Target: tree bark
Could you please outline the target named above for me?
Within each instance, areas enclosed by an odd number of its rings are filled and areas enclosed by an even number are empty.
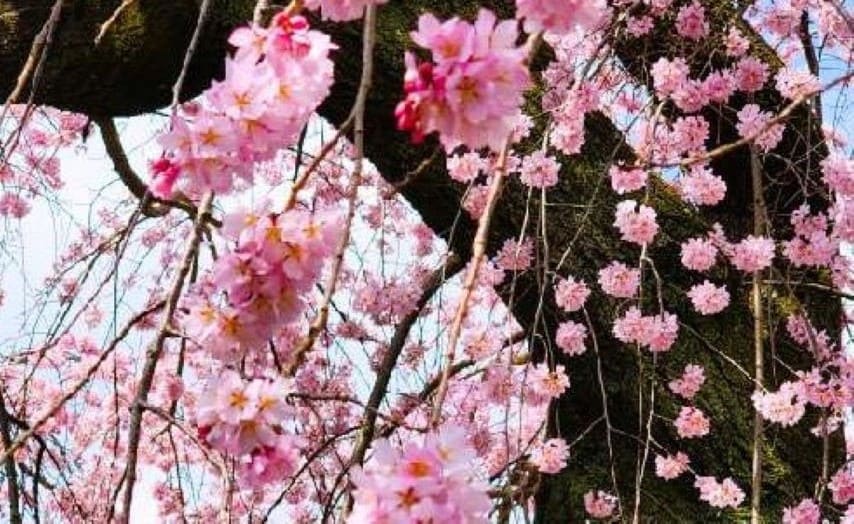
[[[696,402],[712,419],[712,434],[696,441],[677,441],[672,425],[658,418],[651,423],[656,441],[671,451],[682,450],[690,455],[694,469],[704,475],[733,476],[742,487],[749,488],[753,413],[749,398],[754,383],[720,355],[721,351],[748,371],[752,369],[753,353],[747,283],[743,276],[720,267],[714,277],[727,283],[733,297],[731,308],[713,318],[699,317],[686,304],[684,290],[697,280],[679,265],[679,243],[688,237],[706,233],[713,221],[721,221],[735,237],[747,232],[750,222],[749,156],[746,147],[715,160],[713,167],[729,181],[726,203],[702,214],[686,205],[665,184],[656,184],[651,196],[663,230],[650,253],[664,281],[665,302],[684,322],[677,345],[657,362],[614,339],[609,328],[621,305],[600,296],[591,300],[589,308],[600,350],[613,438],[616,475],[625,510],[630,512],[640,442],[624,434],[645,436],[645,409],[638,411],[639,398],[648,399],[651,387],[656,389],[657,413],[674,419],[680,405],[666,390],[666,380],[679,374],[687,362],[705,365],[708,379]],[[198,12],[193,0],[138,0],[121,15],[98,47],[93,38],[121,1],[68,0],[34,98],[36,102],[97,116],[123,116],[151,112],[166,105]],[[586,119],[583,153],[564,159],[560,183],[548,191],[547,225],[540,222],[539,198],[511,177],[498,205],[490,233],[488,251],[495,252],[506,239],[518,237],[530,208],[526,234],[548,231],[549,255],[538,249],[538,264],[554,270],[567,248],[572,250],[558,273],[572,273],[594,284],[597,270],[614,258],[636,265],[639,251],[619,241],[611,225],[616,197],[607,187],[606,172],[614,161],[634,158],[620,133],[604,114],[592,113]],[[379,9],[376,65],[366,113],[365,152],[389,182],[398,183],[427,163],[400,191],[429,227],[463,258],[469,258],[476,225],[459,206],[465,188],[448,177],[435,139],[416,147],[394,125],[393,110],[402,93],[403,51],[420,12],[472,15],[480,5],[465,1],[394,0]],[[767,428],[762,512],[768,521],[779,519],[781,508],[811,494],[822,464],[819,440],[809,435],[806,421],[791,429]],[[586,490],[612,487],[605,425],[599,424],[574,449],[568,467],[558,475],[543,475],[536,497],[538,523],[581,521],[584,515],[582,497]],[[781,230],[803,184],[815,185],[817,162],[825,153],[810,112],[805,109],[793,116],[777,154],[788,161],[765,158],[766,200],[777,212],[771,220]],[[519,275],[514,291],[508,284],[497,289],[529,336],[534,359],[554,358],[554,331],[564,316],[554,302],[551,277],[538,270]],[[550,406],[549,431],[572,441],[603,414],[595,354],[590,351],[565,363],[573,381],[570,391]],[[53,0],[0,0],[0,96],[10,92],[33,38],[46,18]],[[701,502],[688,476],[666,483],[655,477],[647,463],[641,501],[642,521],[732,521],[744,516],[744,512],[719,512]],[[227,31],[252,17],[253,0],[218,1],[186,80],[184,96],[193,97],[221,74]],[[343,122],[352,106],[360,73],[360,26],[356,24],[324,24],[340,47],[336,54],[336,84],[319,112],[333,123]],[[650,65],[658,58],[686,48],[671,29],[661,28],[645,40],[618,40],[614,49],[627,70],[640,82],[648,82]],[[779,62],[772,50],[744,26],[735,8],[708,1],[716,34],[735,24],[745,29],[753,41],[752,51],[773,65]],[[711,126],[709,148],[737,139],[732,109],[722,107],[703,111]],[[801,296],[831,329],[838,317],[838,301],[815,295]],[[806,365],[806,357],[769,326],[767,336],[783,361]],[[696,49],[691,63],[698,73],[705,64],[723,61],[711,45]],[[780,99],[768,88],[752,98],[767,108],[779,107]],[[767,373],[770,385],[790,377],[773,363]],[[837,464],[842,450],[840,434],[832,440],[831,468]],[[506,16],[512,16],[512,2],[484,2]],[[771,302],[777,319],[786,311],[785,303]],[[736,97],[731,104],[737,108],[749,100]],[[638,367],[646,370],[645,380],[638,384]],[[679,113],[670,106],[664,113],[675,119]],[[826,205],[820,196],[810,195],[816,205]],[[643,296],[655,296],[651,286]]]

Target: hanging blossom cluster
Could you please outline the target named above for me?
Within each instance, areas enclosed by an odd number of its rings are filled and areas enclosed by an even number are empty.
[[[471,465],[476,453],[468,443],[463,428],[448,426],[435,433],[427,434],[422,445],[410,441],[401,449],[395,449],[387,440],[381,439],[373,443],[374,456],[364,469],[356,468],[350,474],[355,488],[352,493],[355,503],[347,522],[355,524],[369,522],[445,522],[453,524],[487,523],[491,504],[486,492],[487,484],[478,482]]]
[[[307,9],[314,10],[319,10],[323,19],[339,22],[354,20],[361,18],[367,6],[372,5],[380,5],[385,4],[388,0],[305,0],[304,4]]]
[[[553,33],[566,33],[576,27],[588,30],[593,30],[604,21],[606,14],[604,0],[516,0],[516,13],[517,17],[524,20],[524,30],[530,33],[544,30]]]
[[[526,65],[526,49],[516,44],[518,36],[517,22],[513,20],[498,21],[493,13],[482,9],[474,23],[455,18],[442,22],[431,14],[421,15],[417,31],[411,33],[412,41],[431,52],[432,61],[419,63],[412,53],[405,55],[406,71],[404,81],[405,99],[398,104],[395,112],[399,129],[410,132],[415,142],[419,142],[428,134],[438,131],[440,140],[448,151],[461,144],[473,149],[488,147],[498,152],[521,118],[522,93],[529,85],[529,74]]]
[[[257,487],[286,478],[294,473],[299,462],[302,440],[294,434],[293,429],[286,427],[287,421],[293,419],[293,410],[284,399],[292,389],[283,379],[270,380],[264,379],[243,380],[235,371],[226,370],[218,378],[210,383],[200,398],[196,413],[196,421],[200,438],[217,450],[236,457],[239,476],[246,487]]]
[[[152,163],[152,192],[156,197],[170,198],[177,187],[190,196],[197,196],[209,191],[228,193],[235,189],[235,180],[252,181],[254,163],[272,159],[280,149],[296,142],[301,131],[321,101],[327,97],[333,80],[333,64],[328,55],[335,47],[328,36],[310,28],[305,17],[279,13],[267,28],[254,25],[235,30],[228,41],[237,49],[227,61],[224,81],[214,83],[204,94],[200,101],[182,105],[180,113],[172,117],[170,130],[157,139],[164,149],[164,157]]]
[[[227,363],[237,362],[253,350],[262,349],[278,328],[298,318],[304,307],[301,297],[315,284],[326,258],[331,255],[340,232],[340,224],[337,216],[331,213],[292,210],[281,213],[274,213],[263,208],[255,212],[237,212],[225,216],[222,232],[236,246],[217,259],[212,269],[208,291],[191,300],[190,310],[184,321],[187,332],[195,341],[216,358]],[[224,302],[214,301],[218,292],[224,296]]]

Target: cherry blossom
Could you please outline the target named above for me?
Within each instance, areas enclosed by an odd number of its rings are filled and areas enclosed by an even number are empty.
[[[555,337],[555,342],[560,349],[570,356],[574,356],[582,354],[586,351],[585,340],[587,330],[584,325],[570,321],[559,324]]]
[[[614,496],[602,490],[594,491],[591,490],[583,495],[585,511],[593,518],[602,520],[611,518],[618,508],[618,501]]]
[[[363,468],[354,468],[350,475],[355,488],[353,492],[354,505],[347,521],[354,523],[368,522],[433,520],[440,519],[444,522],[463,523],[488,522],[487,515],[491,505],[486,493],[486,485],[474,476],[470,464],[476,453],[465,440],[465,433],[460,427],[450,426],[442,429],[438,434],[428,434],[423,445],[411,442],[402,448],[396,448],[384,439],[375,441],[373,459]]]
[[[591,292],[588,286],[582,281],[577,281],[574,277],[570,276],[565,279],[559,280],[555,287],[555,301],[565,312],[573,312],[582,308]]]
[[[703,315],[710,315],[720,312],[728,306],[730,299],[730,295],[724,286],[716,286],[707,280],[701,284],[695,285],[689,290],[688,295],[695,309]]]
[[[433,62],[417,63],[413,54],[406,54],[405,99],[397,105],[396,114],[399,128],[412,134],[413,140],[419,143],[426,134],[437,132],[444,146],[449,150],[461,144],[474,149],[486,146],[498,151],[516,124],[522,99],[522,92],[529,84],[524,48],[516,46],[517,29],[515,20],[497,22],[495,15],[487,10],[481,10],[474,24],[455,18],[442,22],[430,13],[419,18],[418,29],[410,35],[416,44],[431,51]]]
[[[640,274],[639,270],[629,268],[623,263],[615,261],[599,271],[599,277],[598,281],[604,292],[614,297],[621,298],[631,298],[636,294],[640,281]]]
[[[703,412],[697,408],[689,406],[683,406],[680,410],[678,417],[674,422],[678,435],[682,438],[696,438],[704,436],[709,433],[710,424],[708,419]]]
[[[679,452],[674,455],[659,455],[655,457],[656,475],[666,480],[671,480],[677,478],[687,471],[690,460],[684,453]]]
[[[723,508],[729,507],[736,508],[743,502],[745,496],[743,491],[739,488],[731,478],[726,478],[719,483],[714,477],[702,476],[697,476],[694,485],[700,492],[700,499],[709,503],[710,507]]]
[[[534,449],[531,460],[537,467],[540,472],[550,474],[557,474],[565,467],[569,454],[569,449],[565,440],[560,438],[553,438],[545,441]]]
[[[556,33],[565,33],[577,26],[588,30],[596,28],[603,20],[605,16],[605,2],[601,0],[570,0],[569,2],[556,0],[516,0],[516,7],[517,17],[524,20],[524,29],[531,33],[544,30]]]

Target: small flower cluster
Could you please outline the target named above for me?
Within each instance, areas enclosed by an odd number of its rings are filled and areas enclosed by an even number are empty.
[[[797,506],[785,508],[782,518],[782,524],[818,524],[821,520],[821,514],[819,506],[811,499],[803,499]]]
[[[305,0],[305,8],[312,10],[319,10],[323,19],[338,22],[354,20],[361,18],[367,6],[384,4],[388,0]]]
[[[410,132],[415,142],[420,142],[425,135],[436,131],[448,151],[461,144],[473,149],[487,146],[497,152],[514,129],[521,113],[522,94],[529,84],[529,74],[525,64],[526,50],[516,44],[518,34],[517,21],[511,20],[498,22],[494,14],[487,10],[481,10],[475,22],[471,23],[455,18],[442,22],[430,13],[419,17],[418,31],[411,33],[413,42],[432,52],[432,62],[417,63],[414,55],[407,53],[405,59],[407,69],[404,80],[405,99],[398,104],[395,112],[399,129]]]
[[[196,415],[196,422],[200,438],[216,450],[238,457],[238,470],[240,478],[250,487],[259,487],[270,482],[280,480],[293,474],[299,461],[301,441],[287,426],[286,422],[293,417],[292,410],[285,401],[285,397],[290,390],[290,385],[282,380],[254,379],[246,382],[234,371],[226,370],[217,379],[211,380],[199,400]]]
[[[516,0],[516,9],[517,17],[524,20],[524,29],[530,33],[543,30],[558,34],[568,32],[576,26],[588,30],[594,29],[603,22],[605,15],[605,2],[601,0]]]
[[[614,226],[620,231],[623,240],[642,245],[652,242],[659,229],[656,219],[656,214],[655,210],[648,206],[642,204],[638,205],[636,201],[632,200],[626,200],[617,204]]]
[[[272,336],[277,328],[295,319],[302,310],[301,295],[309,290],[318,276],[325,258],[331,254],[339,228],[337,220],[333,216],[319,212],[311,213],[300,210],[293,210],[283,213],[253,213],[241,212],[228,215],[224,218],[223,235],[236,242],[235,248],[219,257],[213,266],[212,283],[215,291],[224,292],[227,303],[221,308],[204,297],[192,306],[184,321],[188,334],[220,360],[233,362],[243,357],[247,351],[260,347]]]
[[[603,520],[612,518],[618,508],[618,499],[613,495],[602,490],[594,491],[591,490],[584,495],[583,499],[586,512],[593,518]]]
[[[767,421],[778,423],[785,427],[794,425],[803,417],[805,410],[804,390],[801,384],[797,382],[783,382],[777,392],[755,392],[752,396],[754,407]]]
[[[444,522],[452,524],[488,523],[487,514],[492,506],[486,492],[487,485],[479,483],[472,473],[471,463],[476,455],[466,439],[465,433],[461,428],[452,426],[427,435],[423,446],[409,441],[402,449],[396,449],[385,439],[375,440],[373,460],[363,469],[355,467],[350,477],[355,487],[353,492],[354,502],[353,510],[348,519],[349,523],[382,522]]]
[[[677,418],[674,422],[678,435],[682,438],[696,438],[704,436],[709,433],[710,425],[709,420],[701,410],[695,407],[689,406],[683,406],[681,409]]]
[[[542,443],[533,450],[531,457],[531,461],[538,469],[541,473],[554,474],[558,473],[565,467],[569,454],[569,448],[565,440],[561,438],[551,438]]]
[[[664,312],[660,314],[644,316],[638,306],[631,306],[624,315],[614,322],[613,333],[616,338],[625,343],[635,343],[643,347],[648,347],[651,352],[663,352],[669,350],[678,337],[678,319],[675,314]]]
[[[690,401],[694,397],[705,382],[704,367],[694,364],[689,364],[685,366],[682,376],[669,382],[668,387],[672,392]]]
[[[623,168],[616,166],[612,166],[609,170],[609,174],[612,188],[615,192],[621,195],[625,193],[638,190],[646,186],[648,175],[645,170],[637,168]]]
[[[582,281],[577,281],[573,276],[559,281],[555,287],[555,301],[557,305],[567,312],[573,312],[582,308],[587,299],[590,294],[590,288]]]
[[[783,125],[772,122],[772,115],[766,111],[762,111],[758,105],[754,104],[747,104],[737,113],[738,121],[736,127],[740,135],[744,138],[752,139],[757,147],[766,152],[772,150],[782,140],[784,129]]]
[[[599,271],[599,276],[598,281],[604,292],[616,298],[632,298],[637,292],[638,287],[640,283],[640,271],[636,269],[630,268],[623,263],[615,261]]]
[[[718,482],[714,477],[704,476],[696,477],[694,486],[700,491],[700,499],[708,503],[713,507],[720,508],[730,507],[735,508],[739,506],[743,501],[745,497],[744,493],[738,485],[730,478],[725,478],[722,482]]]
[[[657,455],[655,461],[656,471],[656,475],[666,480],[672,480],[682,475],[688,468],[690,461],[689,457],[684,452],[678,452],[674,455]]]
[[[333,64],[328,55],[335,47],[328,36],[310,28],[305,18],[281,13],[274,18],[268,29],[255,25],[234,30],[228,42],[237,48],[233,56],[227,59],[224,80],[213,84],[203,95],[201,102],[185,104],[180,114],[172,118],[170,131],[159,137],[158,141],[165,151],[164,156],[153,164],[152,194],[169,199],[179,178],[183,177],[182,190],[193,197],[208,191],[227,193],[233,190],[235,177],[251,182],[254,163],[271,159],[282,148],[295,142],[312,113],[329,92],[333,79]]]
[[[716,286],[707,280],[700,284],[695,285],[688,291],[688,295],[691,300],[694,307],[698,312],[704,315],[711,315],[720,312],[728,306],[730,301],[730,296],[725,286]]]

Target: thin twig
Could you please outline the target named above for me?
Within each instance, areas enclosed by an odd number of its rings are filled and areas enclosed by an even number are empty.
[[[496,207],[505,176],[507,155],[510,145],[509,136],[502,147],[495,169],[494,177],[489,189],[485,208],[481,215],[473,244],[472,256],[462,294],[451,328],[448,345],[445,352],[442,375],[432,412],[431,425],[435,427],[440,423],[442,405],[448,389],[451,368],[454,362],[456,345],[462,329],[462,324],[468,310],[468,305],[476,285],[481,265],[485,257],[491,219]]]
[[[211,0],[203,0],[199,8],[199,13],[193,34],[185,53],[182,68],[173,87],[171,108],[173,116],[180,101],[180,97],[189,67],[198,45],[203,27],[210,11]]]
[[[99,31],[94,40],[95,46],[99,45],[101,41],[111,27],[111,26],[115,24],[121,14],[137,0],[123,0],[123,2],[117,7],[109,18],[100,26]]]
[[[158,364],[171,324],[186,278],[197,255],[204,227],[204,216],[209,212],[214,194],[209,192],[204,198],[200,207],[200,212],[195,222],[193,231],[167,299],[166,307],[158,334],[148,353],[139,383],[136,396],[132,404],[127,447],[126,482],[123,500],[123,509],[120,520],[126,524],[129,520],[134,486],[136,479],[136,470],[143,412]]]
[[[161,301],[133,317],[107,348],[100,354],[98,358],[89,368],[83,378],[79,380],[76,384],[51,407],[47,410],[19,436],[10,446],[6,447],[0,457],[0,461],[4,461],[25,443],[31,437],[89,382],[105,360],[129,334],[132,328],[146,317],[164,306],[164,302]]]
[[[22,520],[20,506],[20,490],[19,492],[17,469],[15,463],[14,455],[8,455],[4,461],[4,466],[7,485],[7,493],[9,504],[9,516],[11,524],[20,524]],[[0,436],[4,448],[9,448],[12,442],[8,415],[5,403],[4,395],[4,391],[0,389]]]
[[[354,166],[348,189],[348,210],[331,271],[317,315],[310,327],[307,336],[302,339],[293,352],[293,356],[285,371],[287,376],[292,376],[303,361],[306,354],[310,351],[319,335],[325,328],[329,313],[330,303],[335,292],[342,267],[346,249],[350,241],[350,232],[357,205],[358,190],[361,185],[364,163],[364,120],[365,106],[372,81],[373,69],[373,51],[375,42],[376,8],[372,3],[366,8],[363,33],[362,72],[359,86],[353,109],[355,159]],[[292,195],[297,193],[293,190]]]

